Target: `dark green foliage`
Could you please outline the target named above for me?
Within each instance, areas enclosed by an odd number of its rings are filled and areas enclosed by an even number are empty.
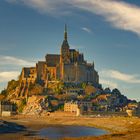
[[[13,103],[12,111],[13,109],[13,111],[17,111],[18,108],[16,103]]]
[[[8,84],[7,89],[5,89],[1,91],[1,95],[5,96],[6,97],[9,93],[9,91],[10,93],[13,89],[14,91],[19,84],[19,81],[12,80],[8,82]]]
[[[21,102],[20,106],[18,108],[18,112],[22,113],[23,110],[27,102],[26,103],[26,98],[24,98]]]
[[[8,93],[13,90],[17,88],[16,87],[19,85],[19,81],[12,80],[8,82],[7,90],[7,94]]]
[[[112,90],[112,94],[117,94],[118,96],[121,95],[121,92],[117,89],[116,88]]]
[[[62,94],[64,92],[62,92],[64,88],[64,83],[60,82],[61,83],[57,84],[57,86],[53,89],[56,95],[57,94]]]
[[[82,83],[81,87],[84,89],[86,88],[87,84],[86,83]]]
[[[59,110],[64,111],[64,104],[60,104],[58,107]]]
[[[32,95],[39,95],[43,93],[43,87],[41,85],[37,84],[30,84],[29,88],[28,91],[29,89],[29,94]]]
[[[7,90],[5,89],[1,91],[1,95],[2,95],[6,96],[7,94]]]

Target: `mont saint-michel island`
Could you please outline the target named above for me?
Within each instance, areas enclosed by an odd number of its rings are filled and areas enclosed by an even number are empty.
[[[6,89],[2,90],[0,97],[0,112],[1,118],[0,131],[1,135],[0,138],[5,139],[13,138],[14,139],[63,139],[82,139],[80,138],[89,139],[110,139],[114,140],[118,139],[128,139],[133,136],[133,133],[136,134],[136,139],[138,138],[138,134],[140,129],[136,130],[140,123],[139,119],[140,109],[140,104],[135,100],[129,99],[120,92],[119,89],[115,88],[111,90],[109,87],[103,88],[100,82],[100,77],[95,67],[94,61],[91,63],[87,62],[84,57],[84,53],[70,47],[68,40],[68,36],[67,25],[65,25],[64,32],[64,38],[60,47],[60,54],[46,54],[44,61],[38,61],[34,67],[23,67],[20,74],[17,79],[9,81]],[[30,128],[32,132],[28,132]],[[64,130],[69,132],[63,132]],[[61,134],[57,131],[61,131]]]

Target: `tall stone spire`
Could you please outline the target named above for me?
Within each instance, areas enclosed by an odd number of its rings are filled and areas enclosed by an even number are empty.
[[[64,40],[67,41],[67,25],[65,24],[64,36]]]
[[[64,32],[64,38],[61,48],[68,48],[66,49],[68,50],[69,50],[69,46],[67,38],[67,25],[65,23]],[[65,49],[64,49],[64,50],[65,50]]]
[[[62,60],[64,63],[68,63],[69,61],[69,46],[67,38],[67,26],[65,23],[64,32],[64,38],[61,48],[61,56]]]

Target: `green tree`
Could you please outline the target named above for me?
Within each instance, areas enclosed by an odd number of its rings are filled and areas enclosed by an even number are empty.
[[[85,89],[87,85],[85,84],[87,83],[82,83],[82,85],[81,85],[83,89]]]
[[[64,83],[63,82],[59,82],[55,88],[54,87],[54,92],[57,94],[61,94],[64,88]]]
[[[12,80],[8,82],[7,90],[7,94],[8,93],[13,90],[19,85],[19,81],[13,80]]]
[[[1,95],[5,95],[4,96],[7,94],[7,90],[5,89],[1,91]]]
[[[26,98],[24,98],[21,102],[21,103],[18,108],[18,112],[22,113],[24,108],[25,107],[27,102],[26,103]]]

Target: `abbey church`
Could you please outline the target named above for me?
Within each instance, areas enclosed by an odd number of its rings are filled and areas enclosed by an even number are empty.
[[[36,82],[44,85],[45,87],[50,82],[56,82],[61,81],[65,83],[81,83],[86,82],[94,84],[99,84],[99,77],[97,72],[94,67],[94,63],[86,63],[88,62],[84,59],[84,55],[78,51],[74,49],[70,49],[70,47],[68,41],[67,32],[67,28],[65,24],[64,39],[60,50],[60,54],[46,54],[45,61],[39,61],[36,65],[36,67],[26,67],[22,69],[21,78],[22,83],[25,84],[29,83],[28,84],[32,83],[32,84]]]

